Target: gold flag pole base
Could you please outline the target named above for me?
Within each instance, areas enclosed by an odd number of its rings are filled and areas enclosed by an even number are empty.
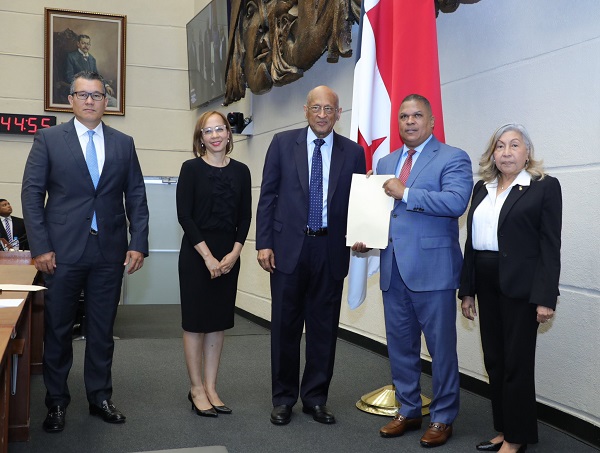
[[[395,392],[395,387],[392,385],[387,385],[364,395],[357,401],[356,406],[359,410],[376,415],[387,416],[395,416],[401,405],[396,399]],[[431,399],[421,394],[422,404],[422,415],[424,416],[429,415],[430,411],[429,408],[431,401]]]

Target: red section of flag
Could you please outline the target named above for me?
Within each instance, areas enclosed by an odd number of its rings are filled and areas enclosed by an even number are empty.
[[[361,145],[365,149],[366,164],[367,170],[372,169],[373,160],[373,156],[379,147],[384,141],[387,137],[383,137],[372,140],[371,144],[368,144],[359,129],[358,134],[357,143]]]
[[[351,130],[351,137],[364,147],[368,170],[376,167],[378,159],[399,148],[402,144],[399,136],[397,115],[402,99],[413,93],[423,95],[430,101],[435,119],[434,135],[441,141],[445,141],[441,97],[434,2],[427,0],[363,0],[364,15],[361,19],[361,41],[359,45],[359,58],[355,67]],[[352,254],[349,272],[348,301],[350,308],[359,307],[366,295],[366,277],[378,271],[378,256]]]

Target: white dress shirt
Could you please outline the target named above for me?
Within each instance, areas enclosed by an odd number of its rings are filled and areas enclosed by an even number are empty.
[[[497,196],[498,180],[484,184],[488,194],[476,208],[473,215],[472,230],[472,245],[474,250],[485,251],[498,251],[498,226],[500,211],[510,192],[515,185],[525,186],[529,186],[531,182],[531,176],[526,170],[522,170],[509,187]]]

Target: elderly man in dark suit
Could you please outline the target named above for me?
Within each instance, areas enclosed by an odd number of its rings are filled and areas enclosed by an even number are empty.
[[[6,240],[8,244],[13,243],[16,237],[19,241],[19,250],[29,250],[26,231],[23,219],[12,215],[12,207],[9,201],[5,199],[0,199],[0,238]]]
[[[333,370],[343,283],[349,264],[349,250],[345,242],[349,196],[352,174],[365,172],[365,158],[363,149],[354,142],[335,133],[333,128],[341,113],[337,94],[327,87],[321,85],[309,92],[304,110],[309,127],[279,133],[274,136],[267,152],[257,213],[257,240],[258,260],[262,268],[271,273],[272,315],[271,325],[272,401],[274,408],[271,414],[271,423],[283,426],[291,421],[292,408],[300,395],[303,405],[303,412],[311,414],[319,423],[335,423],[335,418],[326,405]],[[300,365],[300,342],[304,324],[306,328],[306,361],[301,387],[299,383]]]
[[[144,181],[132,138],[103,124],[101,120],[107,104],[105,89],[102,77],[96,73],[83,72],[76,75],[71,87],[69,98],[75,118],[64,124],[41,130],[36,134],[25,168],[22,187],[22,202],[32,255],[37,269],[45,274],[47,290],[45,302],[44,367],[44,380],[47,390],[45,401],[49,411],[42,427],[50,433],[64,430],[66,409],[70,401],[67,379],[72,363],[72,329],[80,293],[84,289],[87,335],[84,377],[90,413],[110,423],[123,423],[126,417],[111,402],[112,388],[111,370],[114,346],[113,325],[119,303],[124,266],[130,275],[140,269],[148,252],[148,211]],[[128,244],[127,225],[131,236]]]

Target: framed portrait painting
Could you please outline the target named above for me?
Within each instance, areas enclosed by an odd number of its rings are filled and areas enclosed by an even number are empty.
[[[45,72],[44,100],[46,111],[72,112],[68,97],[73,76],[82,71],[91,71],[99,73],[104,79],[108,105],[104,114],[125,115],[125,68],[126,16],[110,14],[45,8]]]

